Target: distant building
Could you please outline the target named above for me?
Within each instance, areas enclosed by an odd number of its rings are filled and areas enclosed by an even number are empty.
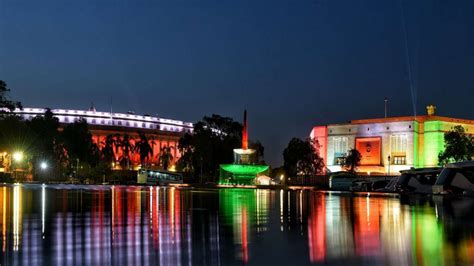
[[[444,148],[444,133],[452,130],[454,126],[460,125],[464,127],[467,133],[474,134],[474,120],[469,120],[435,116],[435,106],[427,106],[428,115],[395,117],[376,119],[353,120],[345,124],[334,124],[323,126],[314,126],[309,136],[320,144],[319,153],[323,157],[328,170],[333,172],[342,170],[340,165],[349,150],[355,148],[362,154],[361,164],[357,171],[372,174],[398,174],[398,171],[415,167],[430,167],[438,165],[438,155]]]
[[[109,135],[113,135],[117,134],[121,135],[128,134],[131,138],[131,144],[134,144],[140,133],[144,133],[149,139],[153,148],[153,155],[150,159],[151,164],[156,164],[159,155],[163,147],[171,147],[171,152],[173,156],[172,164],[181,156],[177,148],[179,139],[187,132],[193,132],[193,123],[146,115],[137,115],[131,112],[125,113],[99,112],[92,107],[88,110],[51,109],[51,110],[62,126],[83,119],[87,122],[90,130],[93,136],[93,141],[101,147],[104,145],[105,138]],[[36,116],[45,114],[46,109],[40,108],[24,108],[21,110],[15,110],[15,113],[28,120]],[[131,154],[130,168],[136,169],[140,165],[139,154],[136,152]],[[117,167],[122,151],[118,148],[116,155]]]

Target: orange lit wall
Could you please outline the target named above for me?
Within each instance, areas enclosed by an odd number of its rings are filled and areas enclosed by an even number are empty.
[[[361,156],[361,160],[360,164],[363,165],[380,165],[381,163],[381,138],[379,137],[366,137],[362,138],[356,138],[356,149],[360,152]]]
[[[314,141],[316,141],[319,145],[319,154],[321,158],[323,158],[325,165],[327,165],[327,141],[328,131],[327,126],[316,126],[315,128],[314,126],[310,134],[310,138]]]

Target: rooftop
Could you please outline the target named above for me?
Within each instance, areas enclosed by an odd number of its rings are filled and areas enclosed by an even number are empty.
[[[94,110],[82,110],[60,109],[51,109],[55,117],[58,117],[60,123],[72,123],[81,118],[85,119],[88,124],[95,125],[107,126],[126,127],[142,129],[155,129],[163,131],[178,132],[188,132],[193,130],[193,123],[159,117],[157,116],[139,115],[127,113],[102,112]],[[38,115],[42,115],[46,112],[47,108],[25,108],[21,109],[17,109],[13,112],[27,119],[30,119]]]
[[[410,121],[424,122],[427,121],[437,121],[450,122],[455,123],[470,124],[474,125],[474,120],[462,119],[446,117],[441,116],[429,115],[423,115],[419,116],[408,116],[394,117],[382,118],[366,119],[352,120],[348,123],[353,124],[359,124],[382,123],[397,122]]]

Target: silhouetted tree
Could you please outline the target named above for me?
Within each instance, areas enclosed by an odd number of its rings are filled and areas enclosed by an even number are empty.
[[[39,115],[33,118],[29,121],[27,123],[33,133],[34,147],[33,156],[33,168],[35,169],[40,163],[40,161],[46,161],[51,169],[58,170],[59,165],[63,152],[63,147],[60,138],[59,126],[60,127],[58,118],[54,117],[52,111],[48,108],[43,115]],[[55,171],[50,170],[48,175],[52,175]]]
[[[445,147],[444,151],[440,152],[438,156],[439,162],[440,165],[444,165],[447,163],[463,161],[470,160],[474,157],[474,137],[466,133],[464,127],[459,125],[454,127],[451,131],[445,133],[444,136]]]
[[[173,159],[173,156],[171,152],[172,147],[167,146],[163,146],[161,149],[161,151],[159,157],[159,163],[162,167],[164,170],[168,170],[169,166]]]
[[[193,156],[194,146],[192,145],[193,137],[191,134],[185,134],[184,136],[179,139],[178,145],[177,149],[178,149],[181,155],[181,156],[177,162],[177,170],[188,174],[193,174],[194,170],[193,161]]]
[[[64,127],[64,129],[61,134],[62,146],[64,150],[65,160],[66,164],[70,171],[76,171],[82,168],[89,168],[94,167],[99,163],[100,153],[97,145],[93,143],[92,136],[84,119],[81,119]]]
[[[11,112],[17,108],[22,108],[21,103],[19,102],[13,101],[12,102],[8,96],[8,92],[11,90],[7,88],[7,85],[5,81],[1,80],[0,81],[0,116],[2,116],[9,111]]]
[[[34,134],[21,117],[14,115],[9,115],[1,118],[0,121],[0,152],[5,152],[9,155],[9,159],[3,158],[7,160],[1,163],[8,168],[11,166],[10,163],[15,163],[11,159],[12,154],[16,152],[22,152],[25,158],[20,165],[16,164],[21,168],[24,168],[34,157],[37,150],[35,141]]]
[[[110,165],[115,161],[115,149],[116,145],[117,145],[115,136],[111,134],[110,134],[106,136],[105,140],[101,143],[102,147],[101,152],[103,160]]]
[[[242,125],[230,118],[213,114],[211,117],[205,117],[200,121],[195,124],[193,134],[188,133],[180,139],[179,148],[182,156],[177,165],[185,166],[192,171],[192,176],[201,176],[200,180],[215,181],[219,172],[219,164],[233,163],[233,149],[241,147],[242,129]],[[188,167],[191,162],[192,167]]]
[[[139,133],[139,139],[135,144],[134,151],[138,152],[140,157],[140,162],[142,166],[143,167],[148,161],[149,156],[153,156],[153,150],[151,144],[150,146],[150,141],[145,134],[141,133]]]
[[[121,149],[122,154],[120,158],[119,157],[119,162],[122,168],[125,169],[129,169],[130,167],[130,154],[133,150],[132,139],[128,134],[124,134],[121,139],[120,137],[119,140],[119,145]]]
[[[294,138],[290,140],[288,145],[283,152],[284,166],[285,172],[290,176],[296,176],[298,175],[311,176],[323,173],[324,163],[323,159],[319,156],[319,152],[316,148],[317,146],[310,140],[302,140],[298,138]]]
[[[361,155],[359,151],[356,149],[350,149],[347,155],[341,163],[341,166],[345,168],[348,171],[354,174],[357,168],[360,164],[361,159]]]

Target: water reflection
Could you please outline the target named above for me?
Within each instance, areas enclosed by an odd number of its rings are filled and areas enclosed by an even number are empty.
[[[399,265],[428,265],[463,264],[470,265],[474,262],[473,221],[473,216],[453,217],[446,217],[446,221],[437,217],[437,203],[432,201],[412,202],[408,205],[403,205],[399,198],[377,198],[365,196],[353,197],[348,197],[335,196],[331,194],[313,193],[310,197],[312,207],[308,219],[308,234],[309,256],[311,262],[332,262],[346,259],[356,262],[362,262]],[[445,206],[452,210],[457,202],[463,202],[463,208],[474,209],[473,199],[443,199]],[[451,230],[450,234],[457,234],[458,238],[453,241],[446,235],[445,230]],[[456,221],[456,224],[450,224],[449,220]]]
[[[0,187],[0,219],[2,231],[2,248],[0,264],[90,264],[147,265],[151,264],[170,265],[202,265],[255,264],[325,264],[330,263],[414,265],[474,264],[474,199],[450,199],[439,197],[413,197],[401,198],[302,191],[230,189],[220,190],[193,190],[157,187],[12,185]]]

